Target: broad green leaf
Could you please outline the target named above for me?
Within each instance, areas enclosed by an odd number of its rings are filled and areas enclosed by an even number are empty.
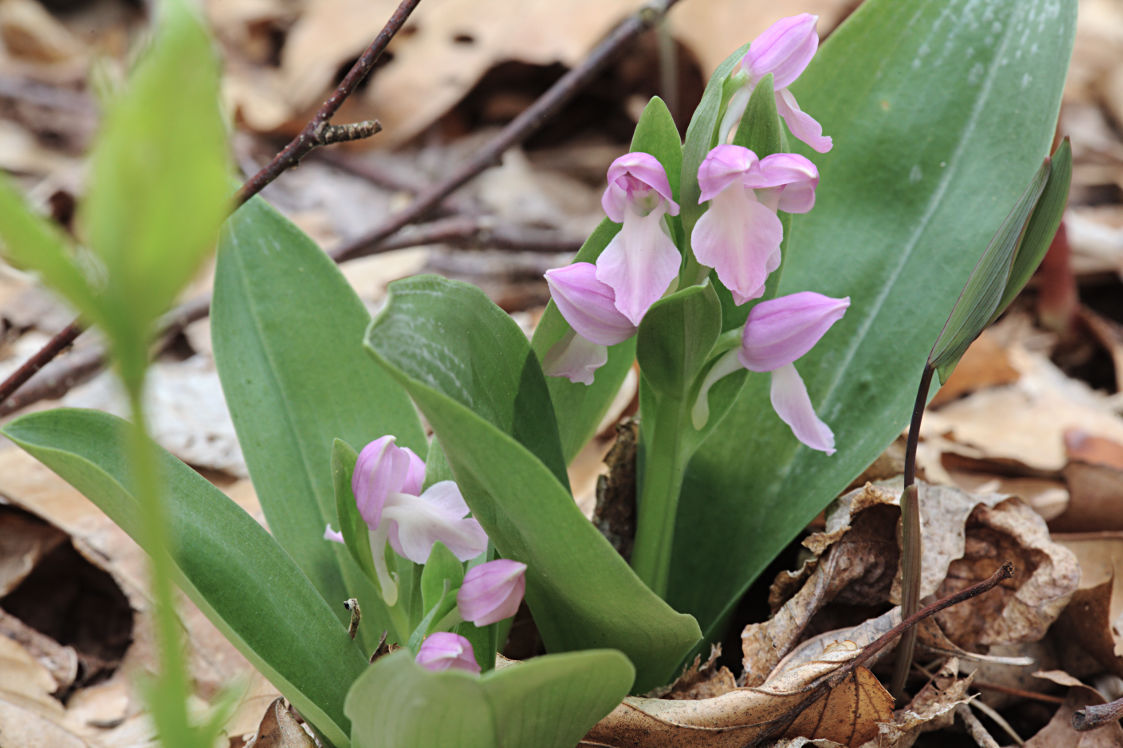
[[[474,287],[425,275],[391,284],[388,304],[371,325],[366,342],[377,360],[403,384],[435,431],[468,504],[501,555],[527,564],[527,600],[547,647],[552,651],[609,646],[625,651],[637,667],[636,688],[641,691],[666,682],[700,634],[693,618],[676,613],[642,584],[629,567],[578,510],[556,467],[560,462],[559,447],[545,448],[553,417],[538,361],[515,323]],[[545,452],[552,468],[539,455]]]
[[[293,561],[254,519],[189,467],[160,449],[160,468],[167,487],[169,528],[175,543],[170,552],[181,574],[180,587],[237,648],[336,746],[347,746],[351,726],[342,709],[349,684],[367,668],[365,654],[348,638],[346,629]],[[140,543],[138,499],[125,488],[133,482],[127,462],[127,422],[97,411],[57,410],[30,414],[9,422],[1,432],[88,497],[128,534]]]
[[[427,612],[439,601],[445,592],[445,583],[448,582],[448,589],[456,590],[463,580],[465,572],[464,566],[443,543],[436,543],[429,559],[425,564],[421,577],[421,589],[423,606]]]
[[[707,356],[721,332],[722,320],[721,302],[710,283],[699,286],[692,286],[657,301],[646,313],[639,327],[637,341],[637,357],[644,377],[659,395],[682,400],[695,377],[706,362]]]
[[[699,204],[700,190],[697,180],[698,170],[706,155],[716,143],[717,130],[724,110],[723,94],[726,80],[749,49],[748,42],[727,57],[717,68],[712,75],[688,126],[684,142],[680,190],[681,220],[686,237],[690,235],[694,225],[705,210],[705,206]]]
[[[340,603],[356,595],[362,601],[373,589],[341,545],[323,540],[325,524],[338,525],[337,505],[333,483],[331,455],[335,438],[359,447],[385,434],[397,435],[398,443],[424,455],[427,445],[415,411],[404,391],[362,351],[362,337],[370,315],[333,262],[304,234],[257,197],[234,213],[221,235],[211,320],[214,352],[223,389],[255,489],[272,532],[342,618],[347,614]],[[362,627],[367,639],[378,636],[373,624]]]
[[[214,245],[220,225],[230,209],[230,175],[225,128],[219,101],[220,74],[218,60],[201,20],[184,0],[169,0],[159,5],[159,21],[151,47],[142,56],[121,95],[110,101],[92,155],[88,194],[80,207],[80,220],[91,248],[104,260],[108,283],[100,302],[105,306],[105,330],[116,345],[139,350],[140,362],[120,361],[126,377],[140,375],[130,368],[144,365],[149,325],[168,307]]]
[[[353,721],[352,741],[357,748],[433,748],[572,748],[601,717],[611,711],[625,696],[632,679],[632,668],[626,657],[609,649],[538,657],[477,676],[460,671],[429,672],[412,661],[406,652],[396,652],[377,661],[354,685],[347,699],[346,710]]]
[[[694,612],[709,633],[777,553],[899,434],[911,412],[917,376],[948,312],[983,249],[1046,155],[1053,133],[1074,30],[1075,1],[999,0],[981,4],[964,0],[930,3],[869,0],[830,36],[792,91],[803,110],[819,120],[836,145],[829,154],[815,154],[793,140],[792,144],[819,166],[821,178],[813,211],[793,217],[778,294],[809,290],[853,300],[847,314],[810,353],[796,363],[818,413],[835,432],[838,452],[830,457],[801,446],[769,407],[769,375],[751,373],[732,411],[699,450],[689,469],[679,512],[670,599],[677,609]],[[692,141],[689,133],[684,154],[683,204],[686,209]]]
[[[1049,163],[1045,162],[1037,172],[994,235],[974,267],[929,355],[927,364],[941,371],[941,382],[946,379],[945,365],[956,363],[972,342],[991,320],[1006,287],[1021,235],[1044,188],[1049,172]]]
[[[357,451],[344,441],[337,439],[333,443],[331,458],[331,468],[338,521],[338,525],[334,525],[344,537],[345,546],[360,569],[372,579],[375,573],[369,539],[369,530],[361,516],[351,487],[352,477],[358,455]]]

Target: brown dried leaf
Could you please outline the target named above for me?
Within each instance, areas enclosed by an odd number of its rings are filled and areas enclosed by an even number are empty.
[[[909,748],[920,734],[950,726],[954,721],[956,708],[971,701],[967,691],[971,684],[971,677],[963,678],[958,676],[959,667],[958,660],[954,657],[947,660],[933,679],[922,688],[905,708],[896,712],[891,720],[881,723],[877,740],[867,745],[876,747]]]
[[[306,732],[290,707],[283,698],[278,697],[270,704],[262,718],[256,734],[245,744],[245,748],[317,748],[316,743],[308,732]]]
[[[1117,748],[1123,744],[1123,729],[1117,721],[1088,732],[1077,732],[1072,726],[1072,716],[1076,709],[1087,705],[1104,703],[1102,696],[1095,690],[1084,685],[1075,685],[1070,687],[1064,703],[1045,727],[1029,740],[1024,743],[1024,748]]]
[[[1078,675],[1097,674],[1106,670],[1123,677],[1123,639],[1116,632],[1115,623],[1123,612],[1123,562],[1123,533],[1092,534],[1055,536],[1057,540],[1076,554],[1081,568],[1080,587],[1050,633],[1059,647],[1060,657],[1068,672]]]
[[[1005,346],[1001,344],[993,330],[987,329],[969,347],[951,375],[930,402],[930,407],[937,408],[966,394],[994,386],[1013,383],[1019,378],[1020,374],[1011,364]]]
[[[653,697],[668,699],[702,699],[716,697],[736,689],[737,685],[733,673],[723,666],[718,666],[717,661],[721,654],[721,645],[712,645],[709,657],[705,663],[700,664],[700,656],[696,656],[692,662],[675,682],[667,687],[659,689],[648,694]]]
[[[825,650],[818,659],[798,664],[775,675],[759,688],[741,688],[714,698],[691,701],[679,701],[630,697],[593,728],[584,740],[586,745],[639,748],[742,748],[760,738],[779,720],[790,718],[790,712],[806,698],[811,684],[828,675],[861,652],[853,642],[839,642]],[[877,724],[892,717],[893,700],[874,675],[864,668],[856,668],[850,676],[800,714],[784,733],[788,737],[825,738],[847,746],[858,746],[877,734]]]
[[[992,507],[982,504],[972,511],[965,528],[967,541],[963,555],[948,566],[947,577],[936,592],[939,597],[951,594],[989,576],[1001,561],[1011,560],[1016,568],[1015,576],[986,595],[981,595],[937,614],[937,620],[950,639],[970,650],[982,645],[1039,640],[1067,604],[1079,581],[1079,568],[1072,552],[1051,540],[1045,522],[1026,505],[1013,497]]]

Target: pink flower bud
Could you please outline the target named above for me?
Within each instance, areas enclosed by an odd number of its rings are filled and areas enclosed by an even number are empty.
[[[608,186],[602,196],[602,207],[610,219],[617,223],[624,223],[628,209],[643,216],[660,207],[660,213],[666,212],[673,216],[678,214],[680,206],[674,201],[668,178],[662,164],[652,155],[641,152],[631,152],[619,157],[610,165],[607,175]]]
[[[774,90],[786,88],[797,79],[811,61],[817,49],[818,39],[816,30],[817,16],[805,13],[796,16],[780,19],[754,40],[740,65],[755,82],[770,73],[774,76]]]
[[[771,371],[797,360],[809,351],[835,322],[841,318],[850,304],[849,297],[838,299],[812,292],[801,292],[758,303],[750,312],[743,332],[740,362],[751,371]]]
[[[630,338],[636,331],[636,327],[615,307],[615,296],[611,287],[597,279],[595,266],[585,262],[578,262],[565,267],[549,270],[545,274],[552,298],[563,316],[578,335],[598,345],[614,345]]]
[[[457,595],[457,604],[461,618],[482,627],[513,616],[521,603],[525,590],[525,564],[507,559],[498,559],[468,569]]]
[[[449,632],[435,632],[427,637],[420,646],[415,661],[423,667],[434,672],[456,669],[479,674],[481,669],[475,658],[471,643],[465,637]]]

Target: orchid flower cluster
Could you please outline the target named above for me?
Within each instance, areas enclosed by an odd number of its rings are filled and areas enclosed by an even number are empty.
[[[650,307],[666,295],[708,277],[711,269],[739,306],[764,296],[769,275],[780,267],[783,227],[777,212],[805,213],[813,209],[819,174],[813,162],[795,153],[775,153],[760,158],[748,147],[724,142],[735,130],[757,85],[771,74],[777,112],[795,136],[819,152],[828,152],[833,145],[814,118],[800,110],[788,87],[806,67],[817,49],[816,16],[804,14],[777,22],[753,42],[728,82],[735,87],[718,130],[718,141],[696,171],[700,203],[709,206],[693,227],[687,249],[679,251],[666,219],[680,214],[664,166],[653,155],[634,151],[615,160],[609,168],[601,205],[609,218],[622,226],[594,263],[580,262],[545,273],[553,300],[572,329],[544,358],[545,373],[590,385],[597,369],[607,361],[607,347],[632,338]],[[702,382],[692,412],[694,427],[701,430],[708,417],[707,395],[713,383],[740,368],[771,373],[771,402],[776,412],[803,444],[828,454],[835,452],[833,431],[818,418],[794,362],[810,350],[849,306],[849,298],[838,299],[807,291],[755,303],[741,334],[741,348],[716,359]]]
[[[478,629],[513,617],[525,593],[525,564],[507,559],[486,560],[490,540],[477,520],[469,516],[469,509],[456,483],[450,480],[439,481],[423,489],[426,465],[411,449],[395,445],[395,437],[387,435],[370,442],[359,453],[350,483],[359,514],[367,527],[375,581],[387,607],[414,623],[409,641],[416,649],[416,661],[431,670],[459,669],[480,673],[480,668],[470,640],[453,629],[468,621]],[[387,551],[416,564],[427,564],[440,543],[461,563],[473,562],[467,571],[456,565],[444,580],[446,593],[427,610],[402,610],[416,595],[399,595],[399,575],[390,571],[387,562]],[[324,539],[344,543],[343,534],[327,526]]]

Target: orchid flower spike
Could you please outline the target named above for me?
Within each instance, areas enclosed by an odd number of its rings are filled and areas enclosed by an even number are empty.
[[[524,596],[526,564],[512,560],[498,559],[472,567],[467,571],[457,595],[457,605],[460,617],[480,627],[514,616]]]
[[[781,259],[782,226],[776,212],[805,213],[813,208],[819,176],[815,165],[801,155],[783,153],[773,154],[760,159],[749,149],[734,145],[717,145],[705,158],[699,169],[700,202],[710,201],[709,208],[696,223],[691,236],[693,251],[699,262],[715,269],[720,280],[731,292],[738,306],[763,295],[768,275],[779,267]]]
[[[384,546],[388,543],[397,554],[421,565],[427,561],[435,543],[442,542],[461,562],[474,558],[487,548],[488,537],[476,519],[465,517],[470,512],[454,481],[440,481],[422,492],[425,470],[424,462],[410,449],[396,446],[394,436],[384,436],[371,442],[360,452],[352,477],[352,488],[359,512],[369,529],[370,546],[378,584],[388,606],[397,602],[397,579],[387,569]]]
[[[620,231],[613,237],[596,262],[596,279],[612,289],[614,306],[632,325],[637,326],[649,307],[665,293],[678,274],[682,256],[668,234],[663,217],[678,215],[679,206],[673,199],[670,185],[664,167],[651,154],[632,152],[617,158],[610,166],[607,174],[608,186],[602,197],[602,206],[610,220],[623,225]]]
[[[850,303],[849,297],[839,299],[812,292],[801,292],[758,303],[750,312],[742,336],[742,344],[738,352],[739,362],[750,371],[771,373],[770,397],[774,410],[803,444],[829,455],[835,453],[833,432],[815,413],[805,386],[793,363],[808,352],[837,320],[841,319]]]
[[[748,51],[737,66],[735,73],[745,77],[745,82],[734,94],[730,100],[719,130],[720,142],[725,142],[744,112],[755,86],[768,74],[773,74],[773,86],[777,110],[794,136],[821,154],[831,150],[833,143],[830,137],[822,135],[821,125],[809,115],[801,110],[788,88],[802,73],[814,55],[818,47],[817,16],[807,13],[779,20],[753,41]]]
[[[564,376],[572,381],[592,385],[595,371],[607,361],[607,346],[622,342],[635,334],[637,327],[615,307],[615,295],[611,287],[596,279],[596,266],[583,262],[547,271],[545,275],[552,297],[560,312],[573,329],[549,351],[543,362],[544,373],[551,376]]]
[[[451,632],[435,632],[427,637],[422,643],[414,661],[430,671],[438,672],[453,669],[462,670],[476,674],[480,673],[481,669],[475,658],[473,649],[469,640],[462,636]]]

